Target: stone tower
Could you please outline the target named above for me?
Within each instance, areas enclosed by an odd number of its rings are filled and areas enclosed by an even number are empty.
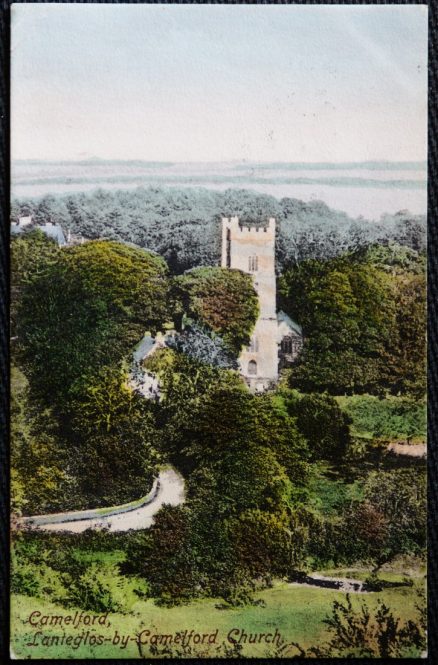
[[[241,373],[252,391],[263,391],[278,380],[278,359],[276,301],[275,256],[275,219],[270,218],[266,227],[240,225],[238,217],[222,218],[222,255],[221,266],[233,269],[238,269],[251,275],[255,289],[258,294],[260,311],[252,336],[250,345],[242,350],[239,359]]]

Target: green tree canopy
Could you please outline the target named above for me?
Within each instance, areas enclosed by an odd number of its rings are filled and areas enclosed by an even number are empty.
[[[78,480],[81,495],[86,501],[87,505],[109,505],[126,502],[140,498],[149,492],[154,477],[157,473],[160,458],[156,448],[157,434],[155,423],[154,405],[126,385],[126,377],[118,369],[104,368],[88,383],[83,396],[73,404],[74,415],[72,427],[70,464]]]
[[[397,393],[402,390],[411,390],[421,394],[425,387],[424,349],[425,339],[425,282],[423,274],[419,274],[410,252],[408,264],[415,267],[415,273],[402,273],[390,267],[397,265],[397,255],[380,252],[360,253],[323,262],[310,260],[286,271],[279,281],[280,306],[302,325],[305,339],[303,352],[291,376],[292,385],[308,392],[326,390],[333,394],[361,392],[383,393],[387,390]],[[406,252],[401,252],[400,261],[406,261]]]
[[[327,394],[310,394],[292,398],[287,400],[288,413],[296,419],[297,427],[308,443],[309,451],[314,459],[321,459],[342,461],[351,441],[349,426],[352,418],[342,412],[335,399]]]
[[[46,269],[49,264],[59,260],[60,250],[55,241],[47,237],[44,233],[39,230],[32,230],[24,234],[13,237],[11,241],[11,305],[10,309],[11,329],[11,335],[14,337],[16,333],[17,319],[17,309],[19,308],[24,291],[29,283],[40,275]]]
[[[348,556],[355,552],[357,558],[371,558],[379,567],[399,554],[423,554],[426,546],[426,506],[427,502],[426,473],[424,468],[408,468],[389,471],[375,471],[370,474],[364,486],[364,500],[354,505],[347,511],[342,529],[345,535],[340,537],[340,541]]]
[[[17,330],[20,353],[35,389],[48,404],[66,404],[99,368],[115,364],[130,353],[133,346],[147,329],[153,331],[161,327],[166,318],[167,281],[165,264],[162,259],[142,250],[117,243],[97,241],[59,251],[56,260],[48,262],[24,287],[18,310]]]
[[[207,326],[213,331],[221,336],[232,351],[238,355],[243,345],[249,343],[250,335],[258,316],[258,297],[253,287],[251,277],[243,272],[221,268],[196,268],[174,279],[173,286],[173,296],[175,316],[180,319],[185,314]]]

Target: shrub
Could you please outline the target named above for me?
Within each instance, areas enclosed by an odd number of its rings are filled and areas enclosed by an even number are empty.
[[[426,406],[424,400],[416,400],[405,397],[391,397],[383,399],[370,395],[359,395],[346,398],[341,398],[342,408],[351,417],[354,430],[360,434],[370,434],[375,437],[390,439],[399,438],[407,439],[425,437],[426,417]]]
[[[77,606],[85,610],[96,612],[114,612],[121,611],[124,607],[126,603],[126,597],[124,591],[127,582],[119,575],[119,571],[116,565],[99,562],[92,562],[78,578],[65,573],[63,577],[67,593],[66,600],[67,604]]]
[[[297,397],[297,393],[291,393],[292,397],[287,402],[287,407],[290,415],[296,418],[297,427],[307,440],[310,453],[314,459],[338,459],[344,456],[351,441],[349,426],[351,420],[349,416],[343,413],[334,398],[326,394],[310,394]]]
[[[237,369],[239,365],[220,336],[210,332],[199,325],[192,324],[185,327],[184,331],[178,335],[168,340],[167,345],[179,352],[183,353],[197,361],[226,369]]]
[[[354,609],[348,593],[345,602],[333,601],[332,615],[325,620],[332,638],[325,644],[319,647],[313,647],[306,651],[297,644],[293,644],[298,649],[300,656],[324,658],[342,657],[351,658],[357,657],[380,658],[397,658],[419,656],[426,647],[426,609],[423,600],[417,607],[418,616],[416,621],[410,620],[402,623],[401,619],[395,616],[389,607],[380,600],[374,614],[363,602],[358,609]]]

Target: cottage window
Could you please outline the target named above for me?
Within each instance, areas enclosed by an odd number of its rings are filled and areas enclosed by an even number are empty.
[[[293,353],[297,355],[301,350],[303,345],[302,344],[302,340],[300,339],[296,339],[293,344]]]
[[[281,349],[283,353],[288,354],[292,354],[293,350],[293,345],[291,337],[287,337],[282,340],[281,345]]]

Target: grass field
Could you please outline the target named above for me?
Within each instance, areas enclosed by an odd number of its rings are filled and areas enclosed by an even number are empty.
[[[339,405],[352,419],[351,431],[354,436],[365,439],[399,440],[404,441],[408,439],[413,443],[424,443],[426,436],[426,405],[424,401],[414,401],[405,397],[391,396],[381,399],[375,396],[364,394],[365,395],[341,396],[335,397]]]
[[[345,593],[337,591],[277,582],[272,588],[261,591],[255,598],[264,600],[265,606],[246,606],[242,608],[222,610],[215,607],[218,603],[213,599],[194,601],[187,605],[168,608],[156,606],[152,599],[137,601],[127,614],[115,613],[109,615],[105,626],[32,627],[28,621],[32,612],[39,612],[43,615],[75,615],[74,608],[69,609],[38,599],[13,595],[11,607],[12,631],[12,647],[16,658],[76,658],[132,658],[139,657],[136,635],[145,630],[150,630],[150,634],[171,634],[188,629],[201,634],[211,634],[218,630],[215,646],[227,641],[228,632],[233,629],[243,629],[248,633],[279,633],[286,643],[297,642],[305,648],[322,643],[328,635],[323,619],[330,613],[333,601],[345,599]],[[364,602],[371,608],[377,607],[378,599],[383,600],[401,620],[415,618],[416,590],[424,583],[421,576],[415,578],[413,587],[386,589],[382,592],[365,594],[353,594],[351,598],[355,607]],[[102,635],[103,645],[91,645],[82,643],[76,648],[72,645],[50,644],[51,636],[69,635],[78,639],[81,634],[85,635],[88,630],[88,641],[91,635]],[[257,657],[266,657],[273,651],[269,644],[261,643],[244,646],[243,655]],[[130,637],[124,648],[121,641],[116,645],[117,638]],[[284,649],[283,656],[290,656],[297,651]],[[150,657],[147,645],[144,654]],[[46,644],[40,643],[44,635],[46,639]]]

